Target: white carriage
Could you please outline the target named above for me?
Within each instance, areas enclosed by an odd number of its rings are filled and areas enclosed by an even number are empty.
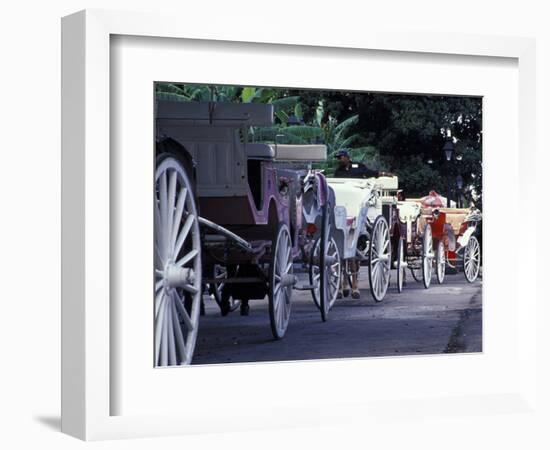
[[[338,249],[342,263],[342,272],[344,277],[350,278],[351,270],[357,271],[360,265],[366,265],[368,269],[370,288],[373,297],[377,302],[382,301],[386,294],[390,279],[391,257],[391,250],[388,217],[383,208],[382,195],[385,189],[390,189],[394,183],[393,176],[367,179],[345,178],[328,178],[327,182],[334,195],[334,212],[330,232],[332,244]],[[333,303],[337,297],[338,292],[332,292]],[[350,269],[351,264],[354,268]]]

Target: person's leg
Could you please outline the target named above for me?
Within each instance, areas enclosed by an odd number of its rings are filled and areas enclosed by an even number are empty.
[[[241,316],[248,316],[249,314],[250,309],[249,304],[249,300],[247,299],[242,299],[241,301],[240,308],[240,312]]]
[[[350,291],[349,286],[348,279],[350,267],[350,263],[347,259],[343,265],[342,269],[340,289],[341,296],[346,297],[348,296]]]
[[[358,275],[360,266],[360,262],[357,260],[353,260],[352,262],[353,266],[352,271],[352,298],[356,299],[360,298],[360,292],[358,286]]]

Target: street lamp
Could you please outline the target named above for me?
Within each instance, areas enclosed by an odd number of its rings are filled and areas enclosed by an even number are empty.
[[[454,152],[455,148],[454,144],[451,139],[447,139],[443,147],[444,155],[445,155],[446,161],[450,162],[452,159]]]
[[[447,137],[445,143],[443,147],[443,151],[445,158],[447,162],[447,206],[449,209],[451,205],[450,202],[450,193],[451,189],[450,182],[450,164],[455,150],[455,146],[451,137],[450,130],[447,130]]]
[[[456,177],[457,197],[457,205],[459,208],[462,207],[462,203],[461,198],[462,200],[462,195],[463,181],[464,181],[461,175],[460,174]]]

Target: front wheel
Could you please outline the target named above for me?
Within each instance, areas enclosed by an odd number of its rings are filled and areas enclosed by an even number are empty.
[[[437,245],[436,258],[436,277],[438,284],[442,284],[444,280],[446,267],[445,248],[443,241],[440,240]]]
[[[184,168],[175,157],[166,154],[157,164],[155,179],[154,228],[155,246],[155,306],[154,332],[155,366],[165,366],[190,364],[194,351],[197,335],[202,293],[201,250],[197,209],[190,180]]]
[[[340,254],[335,240],[332,237],[328,244],[327,256],[325,260],[329,273],[326,278],[328,291],[328,304],[329,310],[333,307],[338,295],[342,270],[341,269]],[[309,279],[310,283],[313,287],[312,291],[312,295],[315,305],[322,311],[320,299],[320,268],[319,264],[320,244],[320,240],[317,239],[312,250],[309,271]]]
[[[479,274],[480,264],[481,259],[480,258],[481,254],[479,242],[475,236],[471,236],[469,239],[465,249],[464,250],[463,260],[464,272],[466,279],[469,283],[473,283],[477,278]]]
[[[272,333],[275,339],[280,339],[284,336],[288,326],[291,308],[291,296],[295,280],[293,273],[292,248],[292,244],[288,227],[284,224],[280,224],[278,228],[276,236],[272,244],[271,254],[271,259],[269,271],[269,287],[268,291],[269,303],[269,314]]]
[[[396,264],[397,274],[397,289],[400,294],[403,290],[404,282],[405,281],[406,267],[404,245],[404,239],[401,235],[398,240],[397,251],[397,256]]]
[[[390,278],[391,256],[391,248],[388,223],[383,216],[378,216],[375,220],[372,229],[369,247],[369,280],[371,293],[375,301],[380,302],[385,297],[389,284]]]
[[[431,226],[430,224],[426,224],[424,231],[422,245],[422,277],[424,286],[427,290],[430,287],[432,275],[433,267],[434,254],[433,249],[433,242]]]

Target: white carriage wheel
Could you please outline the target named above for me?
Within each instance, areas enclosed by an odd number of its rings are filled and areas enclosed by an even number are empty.
[[[434,255],[433,246],[433,242],[431,226],[430,224],[426,224],[424,231],[422,245],[422,277],[425,289],[427,289],[430,287],[432,275]]]
[[[403,290],[404,281],[406,272],[405,267],[405,261],[404,240],[402,236],[400,236],[398,241],[397,250],[397,267],[396,265],[397,273],[397,289],[400,294]]]
[[[389,228],[386,219],[382,216],[378,216],[375,220],[372,228],[371,237],[369,245],[369,280],[371,293],[375,301],[379,302],[382,301],[386,294],[390,279],[391,257],[391,249],[389,232]]]
[[[337,298],[341,275],[342,270],[341,269],[340,254],[335,240],[331,237],[328,247],[327,255],[329,256],[328,260],[331,273],[328,278],[329,300],[329,310],[333,306]],[[312,295],[315,305],[321,310],[320,299],[320,293],[319,289],[320,279],[319,258],[320,242],[318,238],[315,243],[312,252],[311,261],[309,269],[309,274],[310,284],[315,287],[312,290]],[[335,263],[330,264],[331,260]]]
[[[473,283],[477,278],[479,273],[480,265],[481,254],[479,242],[475,236],[471,236],[468,241],[468,242],[464,251],[463,259],[464,271],[466,279],[469,283]]]
[[[442,284],[444,280],[445,276],[446,262],[445,252],[445,248],[444,244],[441,239],[438,243],[436,253],[436,261],[435,259],[436,267],[436,277],[438,284]]]
[[[288,326],[291,307],[291,296],[295,280],[293,273],[292,244],[288,227],[284,224],[279,225],[277,234],[272,247],[272,256],[270,265],[269,290],[268,294],[269,298],[269,311],[272,334],[277,339],[281,339],[284,335]]]
[[[174,157],[168,156],[157,165],[155,177],[155,203],[154,207],[155,227],[155,314],[154,324],[155,366],[183,365],[191,363],[197,336],[202,291],[201,252],[198,217],[190,180],[181,164]]]

